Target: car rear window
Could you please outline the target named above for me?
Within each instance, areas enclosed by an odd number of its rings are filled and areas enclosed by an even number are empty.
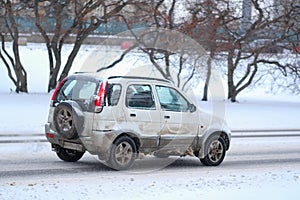
[[[56,101],[71,100],[86,100],[92,98],[90,97],[96,94],[97,84],[97,82],[90,80],[70,79],[71,80],[67,80],[60,89],[59,92],[56,97]]]

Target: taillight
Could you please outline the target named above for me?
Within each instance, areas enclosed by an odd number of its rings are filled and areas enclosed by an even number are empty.
[[[54,134],[50,133],[46,133],[46,137],[49,138],[53,139],[55,136]]]
[[[101,112],[104,105],[105,96],[108,83],[107,81],[103,81],[102,83],[101,81],[99,88],[96,99],[95,100],[95,112],[97,112],[97,113]]]
[[[68,78],[64,78],[58,85],[55,90],[53,94],[51,100],[51,104],[49,105],[53,107],[54,105],[54,101],[59,90],[63,84],[66,80]]]

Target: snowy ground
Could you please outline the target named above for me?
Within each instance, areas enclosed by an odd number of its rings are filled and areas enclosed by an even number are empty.
[[[5,176],[0,178],[0,199],[117,199],[189,199],[193,198],[206,199],[293,199],[298,199],[298,193],[300,182],[300,160],[299,156],[300,148],[299,138],[269,138],[263,139],[251,138],[233,139],[231,148],[224,164],[216,168],[207,168],[200,165],[198,160],[188,159],[186,166],[181,159],[169,168],[149,173],[127,173],[111,171],[104,167],[97,168],[91,171],[85,171],[91,163],[98,164],[93,157],[88,155],[84,157],[83,162],[76,165],[75,169],[69,164],[59,162],[54,153],[50,151],[49,143],[9,144],[0,144],[0,172]],[[40,45],[31,44],[26,47],[21,47],[21,54],[28,70],[30,94],[19,94],[9,93],[13,87],[7,78],[5,68],[0,63],[0,135],[21,134],[25,136],[32,134],[40,134],[44,132],[44,124],[47,120],[47,116],[51,95],[45,93],[47,85],[47,70],[44,70],[47,63],[45,48]],[[232,130],[300,129],[299,117],[300,105],[300,96],[267,96],[262,92],[254,91],[241,95],[238,103],[234,104],[226,101],[220,102],[225,108],[225,118]],[[14,170],[24,170],[31,171],[35,176],[20,176],[8,175]],[[81,51],[76,62],[79,63],[86,59],[86,52],[91,52],[92,47],[87,47]],[[208,111],[211,107],[211,102],[199,102],[199,107]],[[87,167],[77,173],[76,169],[83,166]],[[285,152],[292,157],[286,161]],[[265,151],[263,155],[258,154],[260,150]],[[239,164],[240,158],[246,159]],[[268,131],[260,134],[270,134]],[[62,168],[63,172],[57,173]],[[282,144],[282,152],[279,150]],[[31,56],[34,51],[35,57]]]

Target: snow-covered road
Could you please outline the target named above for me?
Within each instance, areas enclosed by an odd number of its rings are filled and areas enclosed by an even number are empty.
[[[153,166],[159,159],[151,157],[138,161],[135,168],[128,172],[116,172],[99,162],[96,157],[87,154],[78,163],[68,163],[60,161],[56,156],[54,152],[50,152],[50,147],[48,143],[15,144],[0,144],[0,199],[121,199],[185,199],[198,197],[200,199],[286,199],[298,199],[298,193],[300,182],[300,137],[278,137],[274,138],[234,138],[230,150],[221,166],[217,167],[206,167],[200,164],[198,159],[189,157],[181,158],[164,168],[158,170],[154,168],[141,169],[136,167],[142,165]]]

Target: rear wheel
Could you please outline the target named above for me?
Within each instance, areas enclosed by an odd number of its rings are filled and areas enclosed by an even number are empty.
[[[226,147],[225,142],[223,138],[217,135],[215,136],[213,136],[207,140],[206,144],[204,148],[205,157],[204,158],[200,158],[201,163],[207,166],[217,166],[221,164],[224,159],[226,152]]]
[[[109,164],[111,167],[117,170],[125,170],[131,167],[133,164],[137,156],[137,148],[135,143],[134,140],[127,136],[122,136],[115,141],[112,146]]]
[[[82,158],[82,157],[84,154],[84,152],[80,152],[75,150],[66,149],[61,147],[57,149],[57,153],[56,151],[58,157],[62,160],[68,162],[75,162]]]

